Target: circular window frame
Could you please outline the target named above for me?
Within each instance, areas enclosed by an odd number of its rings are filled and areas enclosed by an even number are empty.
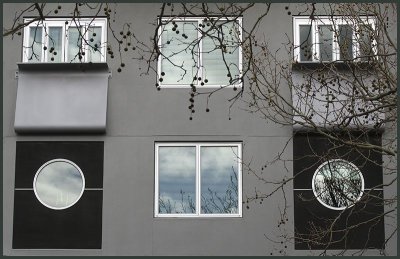
[[[36,197],[42,205],[43,205],[48,208],[55,210],[63,210],[71,207],[75,205],[81,198],[85,189],[85,178],[83,173],[79,166],[77,165],[73,162],[67,159],[59,158],[55,159],[53,159],[48,161],[41,166],[37,171],[34,177],[33,184],[33,189]],[[75,201],[67,206],[60,207],[56,207],[46,204],[39,196],[36,189],[36,185],[37,179],[42,170],[47,166],[56,162],[63,162],[67,163],[71,165],[77,169],[81,176],[82,182],[82,188],[78,197]]]
[[[363,175],[360,169],[355,165],[351,162],[344,159],[332,159],[324,162],[315,170],[312,180],[312,187],[313,193],[315,197],[318,201],[320,203],[324,206],[330,209],[335,210],[344,210],[353,206],[361,199],[364,193],[365,188]],[[315,190],[314,183],[319,170],[327,164],[333,162],[343,162],[349,165],[355,169],[358,173],[360,175],[361,181],[361,190],[359,195],[352,204],[345,207],[334,207],[327,204],[319,198]]]

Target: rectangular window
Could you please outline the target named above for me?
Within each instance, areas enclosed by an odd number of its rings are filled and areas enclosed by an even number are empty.
[[[241,86],[242,55],[241,50],[241,28],[242,18],[216,18],[186,17],[184,18],[163,18],[159,31],[159,46],[161,53],[158,62],[158,84],[162,87],[225,87],[223,86],[237,87]]]
[[[241,143],[156,143],[155,148],[155,217],[240,217],[242,212],[241,207],[242,202],[241,187]]]
[[[52,62],[56,63],[65,62],[106,62],[107,20],[104,18],[84,18],[80,19],[52,18],[45,19],[47,20],[33,22],[24,28],[23,57],[23,62]],[[29,19],[25,19],[25,22],[29,22]]]
[[[358,24],[354,21],[347,20],[345,17],[326,17],[320,16],[311,21],[308,17],[297,16],[293,18],[294,34],[294,59],[298,62],[306,62],[359,61],[367,61],[371,56],[375,55],[376,51],[373,47],[374,41],[370,34],[374,31],[374,19],[367,17],[361,17],[359,21],[363,24]]]

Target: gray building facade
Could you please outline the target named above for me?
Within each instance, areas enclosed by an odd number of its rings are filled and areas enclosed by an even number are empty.
[[[245,110],[247,103],[239,101],[231,108],[228,99],[236,94],[231,87],[214,93],[207,107],[207,99],[202,96],[195,100],[195,114],[187,110],[190,89],[163,88],[158,92],[155,86],[157,74],[142,74],[147,65],[127,55],[123,57],[125,65],[120,73],[116,70],[119,61],[107,55],[106,66],[85,69],[41,64],[23,64],[23,36],[16,36],[3,38],[3,255],[125,255],[318,255],[322,249],[296,249],[293,238],[295,230],[295,206],[294,183],[290,181],[268,199],[245,202],[259,193],[267,193],[277,187],[258,178],[267,174],[269,181],[293,178],[294,133],[292,125],[280,125]],[[155,205],[157,145],[164,143],[218,143],[226,144],[239,143],[241,150],[241,192],[238,207],[240,212],[237,217],[157,217]],[[71,154],[70,159],[83,157],[88,159],[81,168],[85,175],[86,186],[81,200],[69,209],[41,211],[42,207],[35,199],[30,182],[41,163],[29,160],[35,157],[62,158],[63,154]],[[122,28],[124,23],[130,23],[135,36],[148,42],[154,33],[158,15],[160,15],[160,3],[121,3],[110,5],[115,11],[110,20],[115,28]],[[278,59],[286,59],[288,54],[282,48],[282,43],[293,37],[293,15],[287,15],[286,4],[275,3],[258,28],[256,35],[267,40],[272,50],[278,50]],[[63,230],[73,240],[90,243],[94,234],[92,246],[84,248],[48,246],[39,243],[38,247],[26,245],[35,234],[29,231],[43,231],[50,240],[58,239],[52,231],[56,228]],[[55,99],[70,107],[70,117],[48,121],[54,111],[39,105],[49,99]],[[15,13],[31,5],[21,3],[3,4],[3,28],[11,27]],[[250,28],[263,11],[264,5],[260,5],[242,16],[243,28]],[[397,218],[385,218],[380,231],[387,239],[397,225]],[[397,237],[392,237],[384,247],[388,255],[397,255]],[[69,17],[74,4],[63,4],[58,16]],[[395,184],[381,190],[384,197],[391,197],[398,192]],[[59,219],[67,214],[83,218],[79,222]],[[83,95],[84,107],[74,105],[74,101]],[[59,96],[52,86],[53,82],[61,82],[56,85],[65,96]],[[270,164],[259,174],[267,161],[274,161],[278,155],[283,159]],[[382,139],[389,138],[397,132],[383,131]],[[379,249],[366,249],[365,254],[381,254]],[[41,86],[56,92],[40,95]],[[382,182],[386,183],[392,180],[383,170]],[[67,84],[71,86],[68,96],[61,87]],[[397,27],[390,27],[389,31],[396,38]],[[48,10],[57,9],[58,4],[48,4]],[[41,209],[18,210],[18,206]],[[44,218],[25,221],[33,215]],[[80,114],[80,110],[91,111],[90,115]],[[38,224],[26,232],[24,228]],[[39,118],[29,124],[33,116]],[[290,11],[298,8],[291,4]],[[345,252],[351,254],[359,248]],[[389,160],[383,155],[383,163]],[[20,94],[22,87],[28,89]],[[242,85],[246,89],[248,80]],[[65,245],[70,241],[59,241]],[[52,217],[53,212],[61,215]],[[282,219],[283,210],[287,211]],[[257,169],[255,175],[251,169]],[[53,219],[57,227],[52,226]]]

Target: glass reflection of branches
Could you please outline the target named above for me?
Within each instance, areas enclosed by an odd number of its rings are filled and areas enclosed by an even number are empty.
[[[201,209],[202,213],[209,214],[234,214],[238,213],[238,182],[237,173],[232,166],[232,172],[230,176],[230,182],[225,192],[217,191],[210,189],[212,188],[207,188],[207,192],[202,192],[201,199]]]
[[[318,200],[324,205],[330,208],[337,209],[344,209],[353,205],[360,197],[362,193],[364,185],[361,173],[357,167],[351,163],[340,159],[330,160],[323,164],[317,169],[313,179],[313,191]]]
[[[234,214],[238,213],[238,182],[237,173],[232,167],[232,173],[230,177],[230,183],[225,191],[218,191],[208,188],[201,197],[201,212],[205,214]],[[160,196],[159,201],[159,210],[161,213],[170,214],[176,213],[181,214],[192,214],[196,213],[196,202],[194,197],[180,189],[180,199],[179,201],[171,199],[166,196]]]

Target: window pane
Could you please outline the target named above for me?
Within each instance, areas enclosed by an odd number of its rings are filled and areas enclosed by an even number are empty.
[[[102,44],[101,39],[102,27],[89,27],[88,31],[89,35],[88,34],[89,38],[88,44],[89,42],[88,51],[88,61],[95,62],[101,62],[102,50]]]
[[[360,56],[362,61],[366,61],[370,60],[373,55],[372,45],[373,37],[373,31],[371,26],[363,25],[361,26],[360,27],[360,33],[359,40]]]
[[[78,62],[82,61],[78,58],[81,57],[80,52],[82,49],[82,39],[79,31],[77,27],[70,27],[68,30],[68,51],[67,49],[68,54],[66,62]]]
[[[168,214],[179,213],[192,214],[196,212],[196,147],[159,147],[158,152],[159,201],[159,214]]]
[[[162,83],[165,84],[185,84],[189,85],[193,81],[193,77],[197,74],[196,64],[198,56],[198,51],[196,46],[191,45],[191,43],[197,40],[197,22],[171,22],[164,26],[161,38],[161,50],[163,55],[161,62],[161,72],[165,73]]]
[[[320,56],[320,60],[323,61],[332,61],[332,57],[333,39],[333,35],[332,26],[328,25],[323,25],[319,26],[319,40]]]
[[[337,159],[335,160],[330,160],[322,164],[316,171],[313,178],[313,186],[312,186],[314,194],[320,203],[329,208],[336,209],[344,209],[347,207],[351,206],[360,199],[363,191],[363,183],[362,174],[356,166],[349,162],[344,160]]]
[[[80,198],[84,189],[84,180],[83,175],[79,168],[66,160],[56,159],[44,164],[39,171],[38,171],[34,181],[34,190],[37,197],[41,203],[50,208],[57,209],[65,209],[75,204]]]
[[[301,25],[299,26],[300,32],[300,61],[311,61],[312,59],[312,36],[311,25]]]
[[[201,213],[208,214],[238,214],[238,147],[201,147],[200,161],[201,187]]]
[[[345,60],[352,59],[353,57],[353,43],[352,39],[353,31],[351,26],[349,25],[339,25],[339,35],[338,42],[340,50],[340,59]]]
[[[238,32],[239,28],[238,24],[234,22],[230,22],[225,24],[222,22],[218,22],[217,25],[222,25],[222,27],[216,27],[219,29],[214,29],[208,32],[208,35],[205,36],[202,42],[202,54],[203,78],[208,80],[207,84],[214,85],[230,85],[228,74],[230,74],[233,79],[240,77],[239,70],[239,36]],[[208,27],[206,26],[203,30],[207,31]],[[228,65],[229,71],[227,68]]]
[[[48,61],[55,62],[61,62],[62,60],[62,27],[49,27],[49,31],[48,32],[49,36],[48,45],[49,43],[48,52]]]
[[[42,27],[38,27],[34,26],[36,27],[30,27],[29,30],[29,44],[30,45],[26,46],[28,49],[27,53],[29,55],[27,56],[28,62],[41,62],[42,52]]]

